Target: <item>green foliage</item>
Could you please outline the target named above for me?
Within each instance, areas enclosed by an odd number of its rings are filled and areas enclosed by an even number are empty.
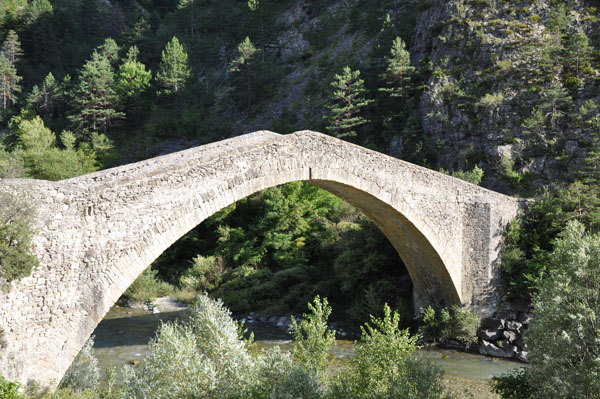
[[[57,146],[55,134],[46,127],[40,117],[36,116],[32,119],[28,119],[28,114],[13,118],[15,135],[19,146],[16,152],[23,162],[24,172],[27,177],[50,180],[60,180],[92,172],[98,169],[96,158],[96,153],[92,147],[87,144],[83,144],[78,147],[75,146],[75,136],[66,130],[61,135],[62,149]],[[98,136],[97,133],[93,135],[96,141],[106,141],[106,136]],[[99,150],[107,150],[99,146]]]
[[[23,395],[19,392],[20,385],[14,382],[10,382],[0,375],[0,399],[23,399]]]
[[[199,255],[192,260],[192,267],[187,270],[180,278],[180,286],[185,289],[192,290],[198,292],[209,292],[215,290],[220,284],[222,280],[224,270],[222,260],[214,256],[210,256],[206,257]]]
[[[157,278],[157,271],[150,268],[148,268],[130,285],[123,295],[126,298],[134,302],[142,302],[155,300],[158,297],[169,295],[173,292],[173,286]]]
[[[34,208],[20,197],[3,192],[0,196],[0,286],[4,282],[9,282],[30,275],[33,268],[38,265],[38,259],[33,253],[31,248],[33,235],[32,226],[34,215]]]
[[[597,323],[600,306],[600,235],[585,234],[584,225],[571,220],[555,242],[554,250],[548,258],[552,265],[551,277],[542,281],[533,302],[534,308],[534,318],[525,336],[529,351],[529,365],[516,375],[501,377],[497,389],[504,398],[594,398],[600,396],[600,386],[597,376],[600,371],[598,359],[600,352],[600,332]],[[508,385],[514,380],[524,381],[526,395],[517,396]]]
[[[420,309],[418,317],[420,324],[418,332],[421,339],[435,343],[448,343],[449,339],[458,341],[464,345],[466,350],[473,344],[477,342],[477,331],[480,325],[480,320],[477,314],[466,308],[457,305],[453,305],[449,308],[441,308],[438,313],[430,306]]]
[[[387,93],[392,97],[399,97],[403,96],[406,90],[406,87],[410,81],[413,72],[415,68],[410,65],[410,53],[406,50],[406,46],[404,42],[400,37],[396,37],[393,41],[389,57],[386,57],[387,68],[381,77],[388,87],[378,89]]]
[[[246,91],[246,105],[249,110],[252,104],[253,92],[253,76],[252,69],[253,63],[252,61],[257,49],[247,36],[237,47],[237,57],[232,60],[229,72],[232,72],[238,76],[237,81],[238,86],[244,86],[244,90]]]
[[[162,89],[159,92],[159,94],[170,94],[177,93],[185,87],[187,81],[191,75],[191,71],[188,65],[188,55],[183,46],[177,37],[174,35],[161,54],[161,61],[159,70],[156,76],[156,81]]]
[[[88,390],[96,390],[98,387],[100,376],[100,372],[98,368],[98,362],[93,353],[94,336],[91,336],[86,342],[73,362],[67,370],[60,383],[58,388],[65,388],[70,390],[73,392],[82,392]]]
[[[327,122],[327,130],[334,136],[340,138],[357,136],[355,129],[370,121],[362,115],[365,107],[374,101],[365,98],[365,94],[364,81],[359,78],[360,74],[360,70],[352,71],[347,65],[343,70],[342,74],[335,74],[335,80],[330,84],[334,89],[332,93],[328,107],[329,114],[326,116]]]
[[[478,185],[481,183],[484,173],[483,169],[479,168],[477,165],[470,171],[454,171],[451,175],[468,182],[472,184]]]
[[[565,227],[570,220],[578,220],[594,233],[600,230],[600,205],[596,191],[596,186],[588,186],[576,181],[567,188],[553,191],[544,190],[516,221],[510,225],[505,234],[505,243],[501,253],[501,268],[509,296],[514,299],[522,299],[529,301],[536,292],[539,286],[551,273],[554,267],[549,257],[554,248],[554,240]]]
[[[77,111],[78,112],[70,116],[70,120],[76,125],[78,134],[85,138],[89,138],[94,132],[99,133],[106,134],[111,122],[124,116],[122,112],[117,111],[114,107],[117,101],[117,97],[114,88],[114,73],[109,58],[102,52],[94,51],[91,58],[85,64],[79,74],[77,87],[75,88],[74,101]]]
[[[443,372],[431,363],[416,359],[410,356],[416,348],[416,337],[411,337],[407,330],[400,330],[398,324],[401,316],[396,312],[392,313],[389,307],[385,306],[383,319],[372,318],[371,322],[362,327],[362,335],[360,341],[356,345],[357,356],[349,367],[337,375],[330,388],[329,398],[375,398],[373,399],[394,397],[409,398],[424,398],[429,399],[450,397],[445,394],[441,378]]]
[[[156,339],[151,342],[151,352],[139,368],[128,367],[124,369],[123,398],[142,398],[151,397],[159,399],[165,398],[198,397],[225,398],[243,398],[248,391],[255,376],[254,362],[247,351],[245,341],[238,334],[238,327],[230,316],[230,312],[219,302],[202,295],[189,310],[183,325],[171,324],[163,324],[159,330]]]
[[[17,103],[17,94],[20,93],[21,89],[20,83],[22,79],[17,73],[17,70],[14,64],[4,52],[0,52],[0,96],[2,97],[3,117],[6,117],[7,109],[8,105]]]
[[[128,58],[119,68],[115,81],[115,91],[119,99],[126,102],[131,101],[142,94],[150,87],[150,82],[152,78],[152,72],[145,69],[145,65],[137,61],[136,56],[137,49],[134,45],[130,50],[128,54]]]
[[[331,309],[326,298],[321,299],[317,295],[311,303],[307,303],[310,313],[302,315],[302,319],[299,324],[292,317],[291,326],[291,333],[294,337],[295,345],[292,350],[292,354],[295,360],[302,365],[315,374],[320,375],[326,370],[328,361],[328,351],[335,343],[335,331],[328,329],[327,322],[331,313]]]

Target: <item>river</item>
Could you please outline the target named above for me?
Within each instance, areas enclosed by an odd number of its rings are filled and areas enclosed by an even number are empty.
[[[124,364],[138,363],[148,354],[148,343],[161,322],[174,320],[181,315],[181,311],[159,313],[153,316],[146,311],[139,309],[115,307],[106,316],[97,327],[93,334],[95,338],[94,350],[101,369],[114,366],[120,367]],[[475,399],[486,399],[499,397],[490,392],[490,380],[492,376],[499,375],[521,366],[519,363],[450,350],[443,350],[435,348],[418,349],[418,355],[432,360],[445,370],[444,379],[453,392],[462,394],[465,389],[469,390]],[[247,325],[255,333],[255,339],[259,347],[266,348],[278,345],[284,350],[289,350],[291,346],[290,337],[283,331],[259,323]],[[344,365],[354,355],[353,340],[336,340],[336,345],[331,351],[332,367],[338,368]]]

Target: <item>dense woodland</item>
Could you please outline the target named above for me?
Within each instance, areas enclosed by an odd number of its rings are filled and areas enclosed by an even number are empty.
[[[596,0],[380,0],[299,1],[249,0],[5,0],[0,2],[0,176],[58,180],[262,129],[284,134],[310,128],[511,195],[538,199],[508,228],[502,261],[506,298],[519,303],[532,303],[550,275],[560,274],[563,261],[554,254],[567,224],[577,221],[591,233],[600,231],[600,2]],[[271,314],[298,312],[317,294],[328,297],[334,308],[333,318],[359,324],[371,314],[380,315],[385,301],[402,310],[404,326],[412,323],[412,286],[400,259],[383,235],[359,212],[332,195],[300,182],[255,194],[223,210],[187,234],[142,275],[126,295],[141,300],[165,293],[213,292],[237,313],[260,311]],[[0,245],[0,255],[27,264],[16,245]],[[21,227],[4,233],[21,245],[31,234]],[[0,278],[9,281],[19,276],[6,261]]]
[[[0,93],[2,100],[0,159],[0,176],[57,180],[261,129],[287,133],[302,129],[316,130],[510,194],[541,197],[508,232],[503,266],[508,297],[528,301],[552,266],[547,263],[554,238],[572,218],[581,221],[594,232],[599,226],[598,200],[599,108],[600,64],[598,6],[594,1],[377,1],[204,1],[7,0],[0,7]],[[148,271],[138,286],[161,280],[180,288],[217,291],[235,311],[292,311],[317,294],[330,294],[332,302],[351,304],[341,317],[360,321],[385,301],[411,309],[410,281],[399,259],[385,238],[363,216],[327,193],[297,184],[260,193],[226,209],[185,236]],[[200,277],[204,269],[220,270],[219,275]]]

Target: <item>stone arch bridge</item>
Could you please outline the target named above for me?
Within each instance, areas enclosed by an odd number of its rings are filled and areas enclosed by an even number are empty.
[[[259,190],[293,181],[306,181],[333,193],[360,209],[382,230],[397,250],[408,269],[417,296],[424,301],[465,304],[483,315],[493,311],[498,302],[499,250],[503,230],[521,206],[518,200],[465,182],[319,133],[304,131],[288,135],[262,131],[123,166],[57,182],[30,180],[0,180],[0,190],[14,192],[29,198],[37,207],[37,226],[33,246],[41,264],[31,276],[12,283],[9,292],[0,291],[0,374],[9,379],[24,382],[35,380],[46,386],[55,386],[95,327],[123,292],[157,257],[184,234],[220,209]]]

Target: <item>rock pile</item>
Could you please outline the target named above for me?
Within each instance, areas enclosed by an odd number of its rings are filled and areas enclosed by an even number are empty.
[[[478,332],[478,337],[482,340],[478,351],[483,355],[507,358],[513,358],[525,362],[527,361],[527,345],[523,342],[522,335],[527,328],[532,318],[532,314],[528,312],[522,312],[518,314],[509,315],[503,318],[488,318],[482,319],[481,326]]]

